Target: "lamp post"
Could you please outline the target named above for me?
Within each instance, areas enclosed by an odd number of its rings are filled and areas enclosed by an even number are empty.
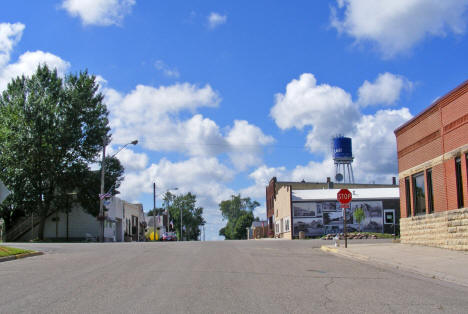
[[[105,159],[106,147],[108,143],[106,137],[104,137],[103,142],[102,160],[101,165],[101,177],[100,196],[99,194],[100,202],[99,214],[100,226],[100,242],[104,242],[104,214],[103,210],[104,190],[104,185],[105,163]],[[131,144],[135,146],[138,142],[138,139],[133,141],[126,144],[119,150],[114,154],[110,157],[112,158],[114,157],[127,146]]]

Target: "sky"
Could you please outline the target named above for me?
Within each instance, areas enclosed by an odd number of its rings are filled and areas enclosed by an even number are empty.
[[[146,212],[153,207],[152,184],[156,181],[157,195],[177,186],[175,193],[196,193],[199,206],[204,207],[206,240],[219,240],[218,231],[224,224],[217,204],[237,194],[257,200],[261,204],[253,213],[265,220],[265,188],[270,179],[321,182],[334,175],[331,145],[332,136],[340,134],[353,138],[354,170],[357,183],[391,183],[391,178],[398,175],[394,130],[468,78],[468,42],[467,38],[468,0],[426,0],[250,1],[181,0],[163,1],[121,0],[4,0],[0,12],[0,91],[4,90],[10,80],[19,75],[31,75],[40,63],[57,69],[61,75],[87,70],[97,78],[109,110],[112,139],[107,151],[114,153],[130,141],[138,138],[139,144],[122,150],[117,156],[126,169],[120,197],[131,202],[142,202]],[[157,196],[157,206],[163,201]]]

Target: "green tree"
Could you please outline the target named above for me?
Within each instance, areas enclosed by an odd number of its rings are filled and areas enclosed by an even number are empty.
[[[243,198],[239,195],[233,195],[230,200],[224,200],[219,205],[219,210],[220,210],[224,220],[228,220],[226,226],[219,231],[219,235],[224,236],[226,240],[242,239],[246,239],[246,228],[251,226],[251,225],[254,220],[253,210],[260,205],[257,201],[252,201],[249,197]]]
[[[361,231],[361,226],[362,220],[363,222],[365,218],[365,214],[363,209],[359,207],[360,208],[355,209],[354,213],[353,214],[354,218],[359,225],[359,231]]]
[[[181,223],[181,212],[182,216],[183,237],[188,240],[197,240],[200,235],[200,226],[204,225],[205,221],[203,217],[203,207],[196,207],[196,195],[191,193],[190,192],[184,195],[175,195],[169,192],[167,192],[164,197],[164,208],[169,209],[170,218],[173,223],[179,239],[181,239],[180,231]]]
[[[31,77],[18,77],[10,82],[0,98],[0,179],[12,193],[10,201],[15,208],[21,208],[27,213],[35,212],[40,216],[39,239],[43,238],[45,218],[58,207],[63,195],[77,186],[84,188],[82,179],[93,180],[87,176],[92,173],[89,167],[90,163],[96,162],[104,141],[110,141],[108,118],[108,113],[94,76],[90,76],[86,71],[75,75],[68,75],[63,79],[59,77],[56,70],[51,70],[45,65],[39,67]],[[97,199],[99,190],[88,193]]]

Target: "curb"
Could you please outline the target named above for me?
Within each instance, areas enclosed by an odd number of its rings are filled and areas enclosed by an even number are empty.
[[[442,273],[424,272],[411,266],[407,266],[402,264],[390,263],[379,260],[362,255],[354,253],[347,252],[339,249],[323,245],[321,247],[322,251],[331,253],[352,259],[359,260],[366,263],[395,269],[404,271],[419,275],[427,278],[439,280],[457,284],[468,288],[468,282],[462,281],[450,276],[448,276]]]
[[[41,252],[31,252],[33,253],[28,253],[20,254],[4,257],[0,257],[0,263],[18,259],[22,259],[24,258],[36,256],[42,255],[45,253]]]

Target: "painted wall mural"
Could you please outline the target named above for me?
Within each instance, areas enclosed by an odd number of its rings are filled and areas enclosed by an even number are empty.
[[[294,236],[298,236],[299,231],[304,231],[307,236],[318,236],[323,234],[343,232],[343,213],[339,203],[335,201],[327,201],[323,202],[293,202],[293,224]],[[383,232],[383,208],[382,201],[353,201],[347,211],[346,219],[348,231],[351,232],[359,231],[372,232]],[[365,218],[359,225],[354,218],[354,211],[359,208],[363,208]]]

